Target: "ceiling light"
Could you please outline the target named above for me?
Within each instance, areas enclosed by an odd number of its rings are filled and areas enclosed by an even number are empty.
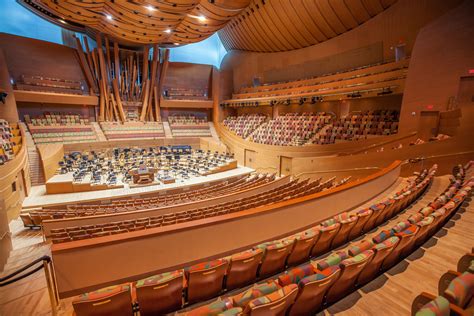
[[[163,32],[170,34],[172,32],[171,29],[167,29]]]
[[[156,11],[157,10],[154,6],[150,5],[146,5],[145,8],[150,11]]]
[[[112,20],[114,18],[109,14],[107,14],[106,17],[108,20]]]
[[[201,15],[197,17],[198,20],[202,22],[205,22],[207,20],[205,16]]]
[[[59,23],[60,22],[63,24],[67,24],[67,22],[65,20],[61,19],[59,19]]]
[[[180,43],[174,43],[174,45],[180,45]]]

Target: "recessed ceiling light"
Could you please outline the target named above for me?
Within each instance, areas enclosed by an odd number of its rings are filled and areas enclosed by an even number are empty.
[[[169,34],[170,33],[172,32],[171,29],[166,29],[164,32]]]
[[[114,18],[109,14],[107,14],[106,17],[108,20],[112,20]]]
[[[146,5],[145,8],[150,11],[156,11],[157,10],[154,6],[150,5]]]
[[[65,20],[61,19],[59,19],[59,23],[60,22],[63,24],[67,24],[67,22]]]
[[[205,22],[207,20],[205,16],[201,15],[197,17],[198,20],[202,22]]]
[[[174,43],[174,45],[180,45],[180,43]]]

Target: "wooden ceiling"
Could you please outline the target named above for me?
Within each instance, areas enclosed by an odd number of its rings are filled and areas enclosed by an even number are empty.
[[[90,34],[94,34],[99,31],[124,44],[130,45],[158,43],[164,45],[175,45],[186,44],[200,41],[210,36],[222,28],[234,17],[240,14],[249,4],[252,0],[100,0],[16,0],[21,4],[41,16],[62,27],[76,31],[82,31]]]
[[[367,21],[376,15],[382,12],[398,0],[252,0],[250,5],[220,31],[219,35],[226,49],[230,50],[234,49],[258,52],[277,52],[302,48],[320,43],[350,30]]]

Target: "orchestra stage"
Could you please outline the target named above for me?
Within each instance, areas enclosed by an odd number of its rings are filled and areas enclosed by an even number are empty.
[[[73,204],[77,202],[82,202],[104,200],[111,198],[127,197],[133,195],[157,193],[162,194],[171,189],[184,188],[195,185],[203,184],[207,182],[213,182],[248,175],[255,170],[247,167],[239,166],[237,168],[230,170],[208,175],[196,177],[186,180],[178,180],[174,183],[150,185],[146,186],[134,187],[125,186],[121,188],[109,189],[94,191],[69,193],[55,194],[47,194],[45,185],[36,186],[32,187],[29,195],[23,202],[23,209],[43,207],[66,204]]]

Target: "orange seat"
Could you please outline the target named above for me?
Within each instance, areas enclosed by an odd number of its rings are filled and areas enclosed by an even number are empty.
[[[126,315],[134,316],[132,304],[131,288],[129,284],[123,284],[100,289],[100,290],[83,294],[75,298],[72,304],[76,315],[79,316]]]
[[[287,258],[289,254],[292,249],[294,241],[283,240],[283,241],[271,243],[266,243],[256,246],[265,251],[261,262],[260,268],[258,273],[260,278],[264,278],[275,274],[279,272],[284,270]]]
[[[185,271],[188,284],[187,291],[187,301],[190,303],[206,300],[218,295],[223,290],[223,282],[225,273],[227,269],[228,264],[227,260],[219,259],[213,261],[201,263],[190,267]]]
[[[236,254],[230,257],[226,280],[226,289],[230,290],[248,285],[256,280],[258,268],[264,253],[263,249],[258,249],[245,251],[241,253]]]

